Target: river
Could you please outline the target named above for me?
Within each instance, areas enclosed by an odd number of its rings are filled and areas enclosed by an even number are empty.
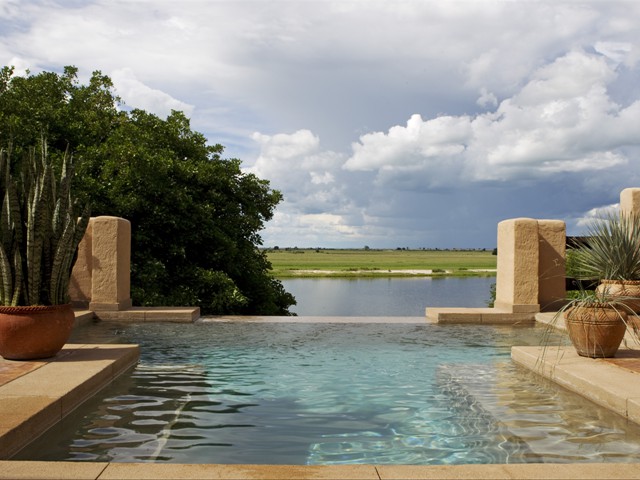
[[[423,277],[399,278],[294,278],[281,279],[284,288],[296,297],[298,303],[289,310],[301,316],[424,316],[426,307],[486,307],[490,297],[491,286],[495,281],[495,277]]]

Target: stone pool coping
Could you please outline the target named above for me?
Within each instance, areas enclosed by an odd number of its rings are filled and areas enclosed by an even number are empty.
[[[32,441],[43,434],[91,397],[137,363],[139,356],[138,345],[98,344],[67,344],[54,358],[37,361],[13,361],[0,358],[0,459],[10,458]]]
[[[502,479],[519,478],[614,479],[640,478],[640,464],[536,464],[425,466],[403,465],[356,465],[334,466],[184,464],[84,462],[49,462],[0,460],[0,479],[152,479],[199,479],[203,478],[234,479],[389,479],[393,478],[414,479],[478,478]],[[0,358],[0,458],[9,458],[62,419],[67,414],[134,365],[138,359],[138,347],[134,345],[116,345],[71,344],[66,346],[56,358],[35,362],[12,362]],[[550,378],[564,386],[559,371],[567,371],[567,376],[582,374],[580,382],[574,382],[579,393],[594,389],[594,381],[601,378],[610,382],[610,397],[599,403],[636,421],[640,420],[640,352],[624,354],[633,362],[595,361],[571,357],[571,352],[563,352],[559,363],[555,352],[547,352],[548,371],[556,373]],[[203,317],[200,321],[223,322],[239,321],[252,322],[370,323],[427,323],[425,317]],[[535,347],[514,347],[514,362],[537,367]],[[78,312],[87,323],[92,315]]]
[[[49,480],[57,479],[86,480],[208,479],[249,480],[334,479],[351,479],[374,480],[399,479],[558,479],[640,479],[640,464],[517,464],[440,466],[378,465],[312,466],[280,465],[247,465],[116,463],[45,462],[22,462],[0,461],[0,479],[24,479]]]

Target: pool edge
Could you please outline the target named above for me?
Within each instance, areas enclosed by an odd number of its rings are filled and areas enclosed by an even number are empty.
[[[67,344],[55,357],[32,362],[1,360],[5,372],[16,372],[0,386],[0,459],[8,459],[14,456],[31,442],[43,435],[82,404],[135,365],[139,358],[139,346],[130,344]],[[33,368],[24,370],[29,364],[33,364]]]
[[[621,478],[640,478],[640,463],[519,464],[461,465],[442,466],[394,465],[354,465],[332,466],[193,464],[114,463],[98,462],[56,462],[0,460],[0,479],[13,479],[28,478],[36,480],[58,478],[106,480],[116,478],[122,479],[167,478],[185,479],[202,478],[274,479],[281,478],[353,478],[372,479],[405,478],[409,479],[454,478]],[[22,428],[21,434],[13,440],[27,442],[13,451],[12,455],[44,433],[82,403],[138,362],[139,350],[137,345],[87,345],[67,345],[61,355],[1,386],[0,397],[0,453],[10,440],[7,434],[7,420],[19,405],[21,410],[34,403],[40,406],[36,413],[41,417]],[[512,357],[516,363],[538,366],[539,347],[512,347]],[[637,398],[634,391],[632,395],[624,396],[625,414],[630,420],[640,423],[640,393]],[[625,368],[607,361],[595,361],[606,370],[603,377],[613,380],[618,390],[621,384],[610,375],[612,371],[637,377],[638,373],[628,372]],[[547,352],[547,369],[551,372],[558,372],[557,353]],[[569,354],[562,354],[561,368],[576,364],[576,359]],[[589,363],[585,383],[594,380],[593,363]],[[71,377],[76,385],[60,385],[60,377]],[[14,400],[2,410],[2,400],[8,397]],[[51,391],[43,381],[48,378],[50,384],[55,383],[55,388]],[[83,371],[88,374],[81,382],[77,374]],[[64,376],[59,374],[60,368],[70,368]],[[7,385],[12,387],[12,394],[5,396]],[[39,426],[44,427],[39,433],[33,429]],[[50,368],[54,364],[58,374]],[[627,381],[621,385],[633,385]],[[373,317],[380,320],[386,317]]]
[[[640,479],[640,463],[528,464],[452,465],[419,466],[415,465],[352,465],[326,466],[274,465],[185,464],[120,463],[0,461],[0,479],[16,479],[27,478],[35,480],[57,479],[88,480],[203,479],[244,479],[248,480],[267,479],[351,479],[374,480],[397,479],[476,479],[480,478],[503,479],[581,479],[588,478],[611,479]]]

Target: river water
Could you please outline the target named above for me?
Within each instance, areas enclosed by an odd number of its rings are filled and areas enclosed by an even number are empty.
[[[495,281],[495,277],[397,277],[395,278],[308,278],[280,279],[285,289],[296,297],[298,304],[289,310],[301,316],[424,316],[426,307],[486,307],[490,297],[491,286]]]

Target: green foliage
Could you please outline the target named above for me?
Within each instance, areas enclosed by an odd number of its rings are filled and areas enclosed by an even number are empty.
[[[199,305],[205,314],[288,314],[288,308],[296,302],[269,273],[270,264],[258,247],[262,242],[259,233],[282,198],[279,192],[271,189],[268,182],[241,171],[239,159],[222,159],[222,145],[209,145],[203,135],[191,129],[189,120],[183,113],[174,111],[165,120],[142,110],[126,110],[112,91],[111,79],[95,71],[87,85],[78,84],[75,67],[66,67],[63,75],[48,72],[18,78],[6,66],[0,74],[0,132],[10,136],[17,150],[44,132],[48,139],[52,156],[59,158],[68,145],[74,150],[77,166],[75,179],[78,195],[91,202],[94,215],[111,215],[125,218],[132,222],[132,250],[131,293],[136,305]]]
[[[589,239],[588,244],[579,247],[572,255],[570,268],[573,272],[576,278],[590,278],[614,280],[640,280],[640,216],[636,214],[611,214],[593,222],[588,229]]]
[[[60,176],[55,174],[46,152],[46,146],[42,145],[40,155],[36,155],[32,147],[17,166],[18,173],[13,171],[9,155],[0,149],[0,193],[2,200],[0,231],[0,304],[5,306],[28,305],[52,305],[69,303],[68,287],[78,245],[84,235],[89,219],[89,211],[86,207],[78,220],[79,206],[71,194],[72,165],[69,157],[65,155]]]
[[[497,287],[496,283],[492,283],[490,286],[489,299],[486,303],[488,308],[492,308],[495,306],[496,296],[496,287]]]

